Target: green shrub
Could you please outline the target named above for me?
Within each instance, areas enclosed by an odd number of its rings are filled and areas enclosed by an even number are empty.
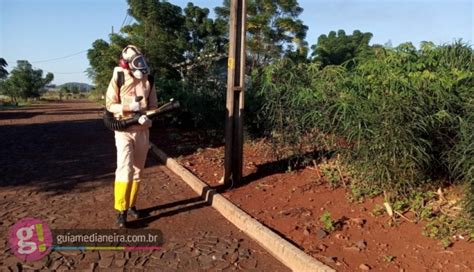
[[[263,129],[272,139],[281,156],[298,156],[302,159],[313,150],[336,150],[346,162],[358,170],[351,188],[365,188],[357,191],[370,193],[384,191],[406,194],[415,189],[438,186],[443,182],[465,181],[468,187],[467,209],[474,214],[473,155],[474,140],[473,123],[473,52],[471,47],[458,41],[450,45],[436,46],[431,43],[422,43],[420,50],[408,43],[393,49],[378,48],[370,58],[359,62],[350,71],[341,66],[329,66],[322,68],[317,64],[298,64],[285,59],[265,68],[261,79],[259,97],[262,105],[258,119]]]
[[[328,66],[321,70],[318,64],[297,64],[287,59],[265,68],[259,97],[263,101],[262,107],[258,112],[257,118],[266,134],[272,139],[278,156],[283,157],[297,156],[299,160],[303,159],[304,155],[316,150],[329,150],[334,140],[331,136],[331,117],[326,112],[329,106],[325,101],[336,99],[338,86],[343,82],[344,67]],[[336,78],[341,80],[314,80],[320,77],[330,79]]]
[[[321,216],[319,221],[323,223],[323,229],[328,232],[331,232],[335,230],[335,226],[336,222],[332,219],[331,214],[329,211],[325,211]]]
[[[157,82],[158,90],[158,96],[160,100],[167,101],[172,98],[180,102],[181,106],[180,114],[175,116],[175,121],[188,127],[209,128],[222,128],[225,120],[225,109],[226,83],[225,78],[220,77],[214,73],[212,69],[193,71],[186,75],[185,80],[179,81],[161,79]]]

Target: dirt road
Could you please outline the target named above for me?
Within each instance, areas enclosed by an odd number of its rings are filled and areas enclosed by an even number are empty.
[[[124,252],[120,251],[54,251],[40,261],[23,263],[10,252],[6,235],[10,226],[20,219],[30,217],[41,219],[53,229],[66,228],[115,229],[115,213],[113,209],[113,188],[115,161],[115,149],[112,132],[105,129],[100,119],[100,106],[86,101],[42,104],[20,109],[0,111],[0,232],[2,236],[0,243],[0,271],[18,271],[24,269],[69,269],[89,271],[159,271],[288,271],[285,267],[218,214],[179,179],[149,154],[142,190],[138,200],[138,208],[145,208],[150,216],[132,223],[134,227],[160,229],[163,233],[165,242],[161,250]]]

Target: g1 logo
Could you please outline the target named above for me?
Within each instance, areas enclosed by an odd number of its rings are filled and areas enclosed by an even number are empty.
[[[24,261],[33,261],[38,260],[47,255],[51,251],[52,241],[52,235],[48,226],[38,219],[32,218],[24,218],[13,225],[10,230],[9,239],[10,247],[15,256]]]

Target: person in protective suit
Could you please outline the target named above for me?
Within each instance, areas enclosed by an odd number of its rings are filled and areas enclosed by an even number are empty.
[[[149,147],[149,132],[152,122],[146,115],[142,115],[139,119],[139,124],[130,127],[123,131],[115,131],[115,142],[117,150],[117,166],[115,174],[114,193],[114,207],[118,212],[117,223],[120,228],[125,227],[127,219],[127,213],[137,218],[141,216],[135,205]],[[115,118],[127,118],[137,113],[157,108],[157,97],[154,84],[144,57],[136,46],[130,45],[123,49],[120,61],[120,66],[114,68],[114,72],[106,93],[106,107],[108,111],[113,113]]]

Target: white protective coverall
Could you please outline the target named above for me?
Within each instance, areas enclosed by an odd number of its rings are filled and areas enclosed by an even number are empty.
[[[114,193],[114,208],[120,212],[122,212],[135,205],[149,147],[149,128],[151,125],[142,125],[138,124],[130,127],[123,131],[115,131],[115,142],[117,150],[117,166],[115,174]],[[157,98],[155,86],[151,86],[147,75],[140,79],[134,78],[131,74],[129,70],[119,67],[115,67],[112,78],[109,84],[106,94],[106,106],[107,110],[113,113],[116,118],[124,118],[132,116],[132,112],[128,111],[128,105],[134,101],[136,96],[144,96],[140,103],[141,112],[157,108]],[[124,76],[124,81],[119,91],[117,83],[118,72],[123,72]]]

